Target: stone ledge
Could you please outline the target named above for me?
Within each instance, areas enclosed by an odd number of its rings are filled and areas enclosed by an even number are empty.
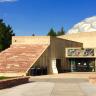
[[[0,80],[0,89],[8,88],[22,84],[28,83],[29,81],[29,77],[16,77],[18,78],[13,78],[4,80]]]

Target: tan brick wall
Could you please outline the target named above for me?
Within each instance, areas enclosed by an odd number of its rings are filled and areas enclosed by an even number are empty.
[[[51,46],[50,44],[51,50],[50,48],[51,52],[51,59],[61,59],[61,63],[62,69],[66,69],[67,68],[68,70],[68,65],[66,61],[65,54],[65,48],[71,47],[75,48],[73,47],[81,47],[84,45],[81,43],[72,41],[58,38],[51,38]]]
[[[51,64],[51,54],[50,45],[44,52],[34,65],[31,67],[37,67],[38,69],[38,67],[42,68],[46,68],[47,67],[48,74],[51,74],[52,73]]]
[[[70,40],[83,43],[83,47],[86,48],[96,48],[96,32],[79,32],[81,33],[68,34],[61,36],[58,37],[60,38]]]
[[[52,64],[51,64],[53,59],[61,59],[62,67],[63,68],[65,68],[67,66],[65,56],[65,48],[72,47],[82,47],[83,46],[82,43],[75,42],[71,41],[58,38],[54,37],[50,37],[50,45],[49,46],[40,57],[37,61],[32,67],[36,67],[38,68],[42,67],[40,68],[44,67],[43,68],[47,66],[48,72],[48,74],[51,74],[52,72]]]
[[[13,36],[12,39],[12,44],[50,44],[50,37],[48,36]]]
[[[70,48],[71,47],[75,48],[73,47],[81,47],[84,45],[81,43],[72,41],[58,38],[51,38],[51,57],[54,58],[59,58],[57,59],[61,58],[65,58],[65,48],[69,48],[68,47]]]
[[[62,67],[63,68],[64,68],[68,67],[66,62],[65,55],[65,48],[72,47],[81,47],[83,46],[82,43],[72,41],[58,38],[54,37],[44,36],[33,36],[35,37],[31,36],[22,36],[24,37],[20,36],[16,36],[12,38],[12,44],[50,44],[49,46],[44,52],[33,66],[44,67],[46,67],[47,65],[49,75],[51,72],[52,74],[51,63],[53,62],[51,62],[54,58],[57,59],[61,59]]]

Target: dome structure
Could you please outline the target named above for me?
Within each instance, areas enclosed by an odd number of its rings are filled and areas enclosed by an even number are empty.
[[[67,34],[75,33],[82,32],[91,32],[96,31],[96,16],[91,17],[87,18],[76,24],[70,29],[68,30]]]

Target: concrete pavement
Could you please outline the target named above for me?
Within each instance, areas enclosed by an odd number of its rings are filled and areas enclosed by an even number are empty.
[[[39,82],[38,82],[34,82],[30,83],[22,85],[17,86],[12,88],[6,89],[0,91],[0,96],[50,96],[51,93],[53,89],[54,85],[54,83]]]
[[[66,73],[62,74],[42,76],[30,77],[30,83],[25,84],[10,88],[6,89],[0,90],[0,96],[96,96],[96,85],[93,85],[89,83],[88,78],[91,75],[95,75],[95,73]]]
[[[90,82],[89,84],[87,79],[84,79],[80,78],[82,79],[75,78],[71,79],[73,78],[65,78],[67,79],[63,78],[62,79],[58,78],[52,78],[54,79],[46,78],[47,79],[43,78],[42,79],[40,78],[41,79],[37,78],[39,79],[35,78],[34,79],[32,78],[31,77],[30,81],[34,81],[35,82],[30,82],[30,83],[17,86],[12,88],[0,90],[0,96],[96,96],[96,85],[91,85]]]

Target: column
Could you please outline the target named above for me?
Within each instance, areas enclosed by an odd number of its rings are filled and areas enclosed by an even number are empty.
[[[56,65],[56,59],[53,59],[52,62],[52,70],[53,74],[58,74],[58,71]]]

